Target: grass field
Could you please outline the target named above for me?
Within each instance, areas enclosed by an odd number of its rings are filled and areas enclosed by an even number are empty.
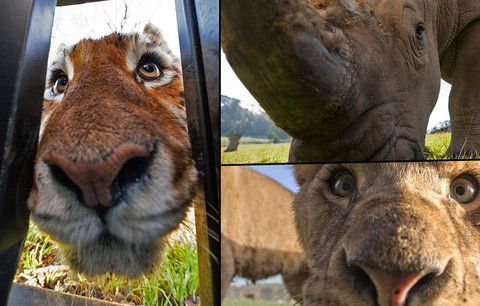
[[[290,305],[288,304],[280,304],[275,302],[265,301],[258,301],[242,300],[238,300],[226,299],[222,302],[222,306],[279,306]]]
[[[451,137],[451,133],[436,133],[427,135],[425,144],[429,152],[425,156],[430,160],[448,159],[449,158],[446,154],[446,152],[450,143]]]
[[[64,265],[60,258],[58,245],[31,223],[15,279],[17,282],[39,287],[120,303],[139,305],[168,305],[177,306],[184,305],[185,298],[197,298],[197,290],[199,282],[195,240],[190,225],[182,227],[183,232],[178,232],[171,238],[163,254],[162,262],[151,276],[143,276],[137,279],[127,279],[111,275],[88,279],[84,276],[70,270],[68,266]]]
[[[243,137],[242,137],[240,140],[240,144],[265,144],[270,143],[273,141],[272,140],[264,138]],[[229,142],[229,141],[228,137],[221,137],[221,146],[226,148]]]
[[[221,147],[221,158],[222,164],[245,164],[268,163],[287,163],[290,143],[273,144],[271,143],[259,144],[240,144],[237,152],[225,152],[225,147]],[[431,134],[426,136],[426,146],[429,152],[425,156],[431,160],[442,160],[450,158],[446,154],[450,141],[451,136],[450,133],[439,133],[435,134]]]
[[[268,163],[285,163],[288,159],[288,155],[289,151],[290,143],[283,143],[275,144],[271,143],[269,144],[240,144],[237,152],[225,152],[225,147],[221,147],[221,156],[222,164],[243,164],[250,163],[254,164],[261,163],[261,164]]]

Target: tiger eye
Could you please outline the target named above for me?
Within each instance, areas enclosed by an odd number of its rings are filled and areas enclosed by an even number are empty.
[[[64,75],[60,75],[56,80],[52,88],[52,90],[54,94],[60,94],[65,92],[67,88],[68,84],[68,78]]]
[[[161,76],[162,74],[161,70],[159,69],[157,65],[151,62],[147,62],[139,65],[137,69],[138,73],[143,79],[150,80],[155,79]]]

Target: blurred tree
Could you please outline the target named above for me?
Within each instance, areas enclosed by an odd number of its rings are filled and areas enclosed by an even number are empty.
[[[284,141],[290,139],[288,134],[274,125],[274,124],[265,112],[255,113],[245,108],[240,105],[240,100],[221,95],[221,136],[228,137],[234,133],[242,134],[244,137],[267,138],[272,139],[276,136],[280,141]]]

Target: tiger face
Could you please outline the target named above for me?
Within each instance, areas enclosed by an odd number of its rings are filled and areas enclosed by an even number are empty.
[[[149,272],[158,260],[164,236],[177,226],[183,219],[196,185],[197,174],[192,158],[187,130],[180,62],[172,53],[158,31],[148,24],[142,34],[112,34],[97,40],[83,40],[72,47],[62,47],[49,68],[45,90],[39,145],[35,163],[35,178],[28,205],[32,212],[32,218],[38,226],[64,245],[64,254],[72,267],[91,276],[109,272],[130,276]]]

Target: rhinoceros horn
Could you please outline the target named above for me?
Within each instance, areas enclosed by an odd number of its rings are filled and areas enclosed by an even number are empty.
[[[347,119],[339,119],[336,115],[348,95],[353,85],[353,78],[351,69],[353,53],[343,32],[320,15],[316,8],[304,0],[224,0],[221,9],[222,33],[222,44],[229,62],[244,84],[276,123],[294,137],[302,139],[332,134],[325,130],[318,130],[318,122],[322,120],[326,122],[336,121],[332,128],[342,128],[342,120],[344,125],[348,123]],[[330,5],[336,5],[342,10],[361,15],[365,12],[354,0],[340,0],[340,3],[335,1]]]

